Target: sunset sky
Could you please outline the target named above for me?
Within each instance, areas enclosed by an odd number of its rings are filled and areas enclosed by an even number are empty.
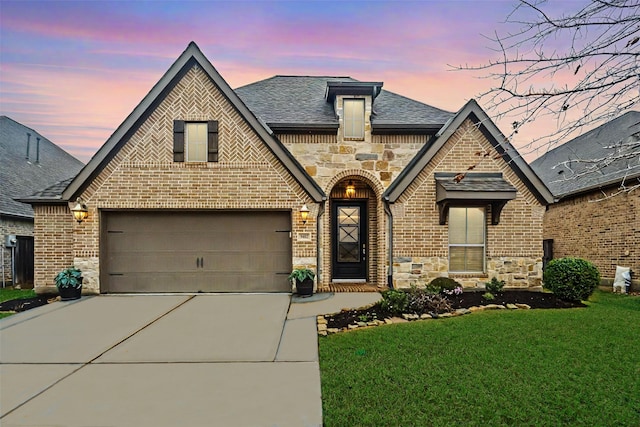
[[[279,2],[257,1],[14,1],[0,0],[0,113],[36,130],[80,159],[86,162],[124,120],[193,39],[229,84],[234,88],[278,74],[350,76],[363,81],[384,81],[384,89],[451,111],[456,111],[468,100],[489,87],[491,82],[469,72],[453,71],[449,65],[485,63],[496,56],[487,37],[510,30],[503,22],[516,1],[349,1]],[[524,145],[531,136],[522,133],[513,142],[516,147]],[[556,7],[572,2],[556,2]]]

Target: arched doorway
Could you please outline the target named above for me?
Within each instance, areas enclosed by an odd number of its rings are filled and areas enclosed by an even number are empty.
[[[360,176],[347,176],[335,184],[330,193],[329,220],[330,273],[332,283],[368,283],[373,284],[377,283],[378,251],[378,203],[376,194],[367,181]]]

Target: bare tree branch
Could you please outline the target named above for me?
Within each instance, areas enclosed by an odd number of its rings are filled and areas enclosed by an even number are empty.
[[[506,19],[506,24],[513,30],[502,35],[497,32],[489,39],[498,57],[484,64],[455,66],[455,70],[473,71],[496,82],[491,88],[477,97],[495,120],[513,124],[508,139],[524,129],[535,126],[536,121],[552,118],[556,125],[554,130],[534,138],[518,148],[524,156],[534,151],[543,152],[590,129],[603,124],[627,111],[638,107],[640,102],[640,0],[589,0],[572,13],[555,16],[552,7],[544,0],[520,0]],[[640,158],[640,145],[628,150],[612,150],[610,159],[583,159],[594,167],[585,169],[596,171],[618,159]]]

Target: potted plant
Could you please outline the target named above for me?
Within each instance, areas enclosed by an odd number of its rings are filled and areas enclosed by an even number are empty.
[[[294,269],[289,276],[289,280],[295,281],[296,288],[298,296],[305,297],[310,297],[313,293],[314,280],[315,274],[312,270],[304,268],[300,269]]]
[[[81,271],[73,266],[60,271],[54,279],[62,301],[65,301],[79,299],[81,296],[82,283],[83,279]]]

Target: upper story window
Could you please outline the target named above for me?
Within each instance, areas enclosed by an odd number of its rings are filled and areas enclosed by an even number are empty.
[[[485,209],[480,207],[451,207],[449,210],[449,271],[454,272],[484,272],[485,236]]]
[[[364,113],[365,107],[364,99],[344,99],[343,112],[343,116],[344,138],[351,139],[355,139],[364,140],[365,115]]]
[[[174,142],[173,153],[175,162],[218,162],[218,121],[196,122],[187,122],[179,120],[174,120]]]
[[[207,162],[207,123],[185,123],[185,154],[187,162]]]

